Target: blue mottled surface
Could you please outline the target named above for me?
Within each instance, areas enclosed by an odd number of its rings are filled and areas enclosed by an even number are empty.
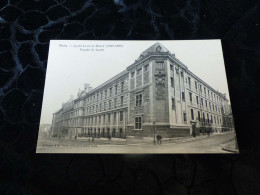
[[[193,0],[159,1],[145,0],[140,1],[112,0],[16,0],[0,0],[0,178],[0,194],[43,194],[60,193],[69,194],[80,192],[88,194],[104,194],[109,192],[115,194],[255,194],[259,190],[260,176],[260,129],[259,124],[260,114],[259,91],[260,77],[260,44],[259,1],[253,0],[244,1],[240,0],[219,1],[215,0]],[[218,39],[222,39],[227,75],[241,156],[227,155],[145,155],[141,156],[113,155],[35,155],[35,149],[37,138],[46,68],[49,42],[50,39],[138,40],[197,39]]]

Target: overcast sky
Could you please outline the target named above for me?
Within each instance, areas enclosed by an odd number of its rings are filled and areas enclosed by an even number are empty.
[[[52,114],[56,111],[61,108],[63,102],[66,102],[72,94],[76,99],[79,88],[83,89],[85,83],[89,83],[94,88],[126,69],[126,67],[130,65],[139,57],[142,52],[157,42],[162,44],[182,62],[188,67],[188,69],[216,90],[226,94],[229,100],[229,95],[226,76],[221,44],[221,40],[203,40],[181,41],[94,41],[56,40],[51,42],[50,46],[46,77],[43,104],[41,118],[41,124],[51,123],[52,119]],[[106,47],[108,45],[118,46],[120,47]],[[104,49],[104,51],[96,51],[96,49]],[[105,47],[95,47],[97,44]],[[88,51],[85,49],[94,49],[94,51]]]

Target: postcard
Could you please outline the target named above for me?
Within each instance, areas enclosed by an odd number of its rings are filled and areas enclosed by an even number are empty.
[[[116,41],[76,40],[51,40],[50,44],[43,101],[38,140],[36,153],[102,153],[135,154],[186,153],[238,153],[234,122],[228,88],[222,49],[221,40],[195,40],[175,41],[171,40],[149,41]]]

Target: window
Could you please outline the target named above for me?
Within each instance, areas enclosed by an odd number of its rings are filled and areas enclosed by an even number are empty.
[[[114,123],[116,120],[116,112],[114,112]]]
[[[116,108],[117,100],[117,98],[115,98],[114,101],[114,108]]]
[[[101,97],[101,101],[102,100],[102,96],[103,92],[100,93]]]
[[[98,93],[97,96],[97,100],[98,102],[99,95]]]
[[[112,95],[112,86],[110,89],[110,98]]]
[[[208,89],[208,98],[210,98],[210,93]]]
[[[173,77],[169,78],[171,79],[171,87],[174,87],[174,81]]]
[[[104,110],[106,110],[106,102],[104,102]]]
[[[117,85],[115,85],[115,96],[117,93]]]
[[[203,122],[205,122],[205,114],[203,112]]]
[[[213,119],[211,114],[211,123],[213,123]]]
[[[108,115],[108,122],[110,122],[110,112]]]
[[[107,90],[105,90],[105,99],[107,96]]]
[[[157,68],[162,69],[163,67],[163,62],[157,62]]]
[[[212,104],[213,112],[214,110],[214,104]]]
[[[174,65],[170,64],[170,70],[173,71],[173,66]]]
[[[195,88],[197,92],[197,82],[195,80]]]
[[[198,111],[198,119],[200,122],[200,111]]]
[[[109,102],[109,109],[111,109],[111,99]]]
[[[188,79],[189,88],[191,88],[191,78],[189,76]]]
[[[120,111],[120,121],[123,121],[123,111]]]
[[[121,106],[123,106],[123,96],[121,96]]]
[[[205,104],[207,108],[207,100],[205,100]]]
[[[189,93],[190,98],[190,102],[192,102],[192,93]]]
[[[184,111],[183,116],[184,122],[188,121],[187,120],[186,113]]]
[[[184,75],[182,71],[181,72],[181,77],[184,77]]]
[[[123,93],[124,89],[124,82],[121,82],[121,93]]]
[[[198,96],[196,96],[196,101],[198,105],[199,103]]]
[[[204,86],[204,92],[206,98],[206,88]]]
[[[131,78],[134,78],[135,74],[135,72],[132,72],[131,74]]]
[[[207,112],[207,121],[209,124],[209,114]]]
[[[141,129],[142,128],[141,123],[141,117],[136,117],[135,120],[135,129]]]
[[[144,68],[145,73],[147,70],[148,72],[149,65],[145,65]]]
[[[200,91],[202,94],[202,85],[200,85]]]
[[[140,75],[141,73],[142,68],[141,70],[141,68],[137,70],[137,75]]]
[[[194,116],[193,109],[191,109],[191,119],[194,120]]]
[[[175,100],[176,99],[172,98],[172,110],[175,110]]]
[[[211,103],[209,101],[209,107],[211,111]]]
[[[182,101],[185,101],[185,94],[186,93],[182,92]]]
[[[142,104],[142,94],[138,94],[140,95],[136,95],[136,106],[141,106]]]
[[[179,69],[177,68],[175,68],[176,74],[179,75]]]
[[[98,112],[98,105],[96,105],[96,112]]]
[[[201,98],[201,104],[203,107],[203,98]]]

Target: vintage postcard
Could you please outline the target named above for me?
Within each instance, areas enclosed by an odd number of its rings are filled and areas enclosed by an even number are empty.
[[[238,153],[238,150],[224,63],[222,49],[220,40],[151,41],[115,41],[51,40],[50,45],[44,94],[38,140],[36,153],[118,153],[122,154],[171,153]]]

